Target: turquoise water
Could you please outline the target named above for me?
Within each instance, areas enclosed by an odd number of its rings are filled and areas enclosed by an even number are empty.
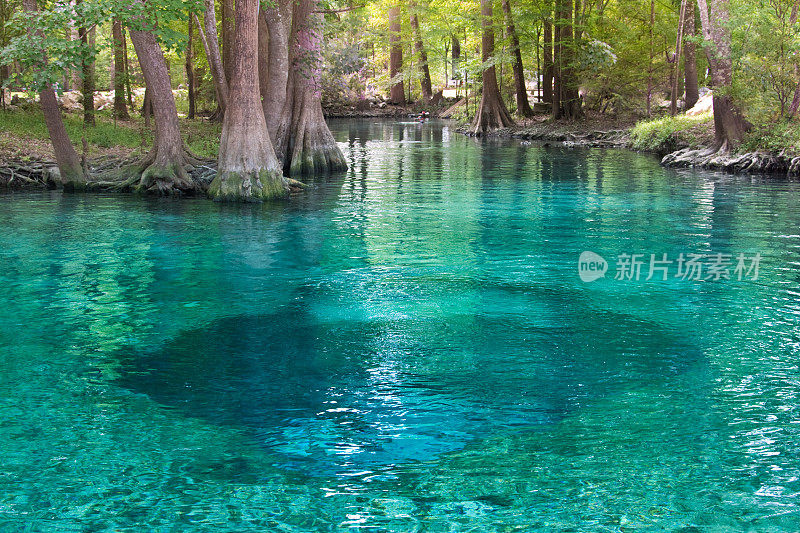
[[[5,194],[0,203],[0,531],[469,531],[796,530],[800,519],[800,329],[800,183],[660,168],[654,158],[624,151],[525,146],[513,141],[479,141],[453,134],[443,125],[340,120],[331,126],[351,164],[347,175],[316,181],[313,189],[283,204],[231,206],[205,201],[49,193]],[[674,260],[683,254],[761,254],[759,275],[699,280],[670,276],[646,280],[650,253]],[[588,249],[607,259],[606,277],[587,284],[578,276],[578,256]],[[614,279],[619,255],[644,253],[641,279]]]

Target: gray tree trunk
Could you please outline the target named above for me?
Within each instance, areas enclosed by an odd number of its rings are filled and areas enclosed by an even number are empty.
[[[125,62],[123,42],[124,36],[122,25],[119,19],[115,19],[112,24],[112,35],[114,62],[114,96],[113,113],[116,118],[121,119],[126,119],[130,118],[125,99],[125,79],[126,75],[125,68]]]
[[[275,145],[277,131],[281,121],[283,110],[287,96],[290,65],[289,48],[289,36],[291,32],[293,1],[281,0],[280,4],[267,7],[263,10],[263,16],[266,22],[268,30],[268,60],[266,86],[262,92],[263,110],[271,140]]]

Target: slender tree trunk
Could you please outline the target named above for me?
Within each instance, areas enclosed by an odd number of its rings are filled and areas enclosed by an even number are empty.
[[[187,82],[188,104],[188,119],[194,119],[196,113],[195,90],[195,76],[193,62],[193,22],[190,17],[188,24],[188,40],[185,58],[185,67]]]
[[[94,100],[95,81],[94,60],[88,60],[84,59],[81,64],[82,72],[82,89],[84,116],[84,124],[95,126]],[[94,40],[90,34],[94,32],[94,28],[88,30],[85,26],[81,26],[78,30],[80,36],[80,40],[84,48],[88,49],[93,46]]]
[[[196,20],[214,84],[218,104],[223,115],[228,103],[228,84],[219,50],[217,32],[217,26],[216,17],[214,9],[214,0],[205,0],[204,21],[205,33],[200,27],[199,20]]]
[[[683,38],[684,34],[686,13],[690,4],[689,0],[682,0],[680,9],[676,41],[676,49],[674,59],[671,90],[670,113],[673,116],[677,114],[677,105],[679,84],[680,62],[683,51]]]
[[[510,4],[510,0],[502,0],[502,8],[505,15],[507,32],[511,42],[513,61],[512,67],[514,78],[515,90],[518,113],[524,117],[532,117],[534,113],[530,105],[527,92],[524,75],[524,71],[519,41],[514,23]]]
[[[119,19],[114,19],[112,26],[112,35],[114,62],[114,94],[113,115],[118,119],[129,119],[129,115],[125,99],[125,83],[126,79],[123,43],[124,36],[121,23]]]
[[[317,0],[295,0],[292,19],[291,48],[292,65],[288,85],[288,92],[284,107],[284,114],[276,135],[276,154],[281,161],[285,172],[290,175],[317,175],[346,170],[345,159],[325,122],[321,104],[320,69],[321,65],[322,17],[317,11]]]
[[[546,17],[543,21],[543,59],[542,94],[544,102],[553,104],[553,80],[554,76],[553,53],[553,38],[552,7],[549,1],[546,6],[548,10]]]
[[[701,22],[705,40],[713,44],[706,49],[713,82],[713,109],[715,128],[715,149],[722,152],[728,151],[739,143],[746,132],[751,126],[742,114],[731,95],[733,80],[733,70],[729,22],[729,0],[698,0]]]
[[[684,45],[685,52],[684,66],[685,88],[685,99],[684,110],[691,109],[697,102],[699,98],[698,78],[696,56],[696,46],[692,38],[695,34],[696,23],[694,2],[689,2],[686,12],[684,30],[686,37]]]
[[[401,105],[406,105],[404,86],[402,80],[396,80],[402,69],[402,51],[401,34],[400,7],[395,5],[389,9],[389,21],[390,63],[390,76],[393,81],[390,91],[390,99],[394,104]]]
[[[268,30],[268,54],[267,83],[262,95],[263,110],[271,140],[274,146],[277,141],[276,136],[283,114],[283,110],[287,97],[289,73],[290,69],[289,43],[292,21],[293,2],[283,0],[277,5],[271,5],[263,9],[263,14]]]
[[[494,66],[493,65],[482,71],[483,88],[481,100],[475,117],[471,126],[472,134],[479,135],[492,130],[510,126],[515,124],[503,102],[498,85]],[[494,57],[494,37],[492,0],[481,0],[482,40],[481,50],[483,64],[488,62]]]
[[[460,62],[461,64],[461,51],[460,44],[457,37],[453,34],[451,45],[452,71],[452,79],[458,79],[459,74],[461,69]]]
[[[64,125],[54,90],[49,85],[40,91],[40,103],[53,147],[61,182],[66,189],[81,189],[86,187],[87,177],[81,164],[81,160],[70,141]],[[37,0],[22,0],[23,9],[31,13],[38,13]],[[39,30],[33,34],[41,40],[45,39]],[[43,48],[42,64],[47,63]],[[34,32],[34,28],[30,28],[29,32]]]
[[[132,76],[130,70],[130,66],[127,43],[125,26],[121,26],[121,32],[123,49],[124,61],[125,84],[128,106],[132,113],[134,110],[134,101],[131,83]]]
[[[131,40],[135,48],[148,90],[151,94],[151,101],[155,124],[155,139],[154,148],[141,164],[141,175],[134,187],[138,190],[160,194],[171,194],[194,191],[196,187],[185,167],[187,161],[179,128],[177,110],[164,56],[159,44],[152,31],[136,30],[130,28]]]
[[[794,92],[792,100],[787,115],[790,119],[795,117],[800,109],[800,83],[798,83]],[[799,4],[798,0],[796,0],[793,4],[790,16],[790,26],[793,27],[796,25],[798,18],[798,12]],[[795,62],[794,68],[795,78],[800,78],[800,62]]]
[[[259,0],[237,0],[235,12],[236,33],[233,45],[230,99],[223,123],[218,164],[218,172],[209,189],[209,194],[213,199],[223,201],[259,201],[284,196],[288,193],[288,185],[282,175],[268,134],[260,98],[258,70],[258,32]]]
[[[655,10],[655,0],[650,0],[650,13],[649,36],[649,53],[648,74],[646,103],[646,109],[648,117],[652,115],[652,102],[653,80],[654,58],[655,54],[654,45]]]
[[[410,22],[412,28],[414,39],[414,45],[415,51],[418,57],[420,71],[422,76],[421,81],[421,90],[424,103],[429,103],[433,96],[431,79],[429,70],[428,59],[423,43],[419,25],[418,16],[416,12],[417,6],[416,2],[412,1],[409,5],[411,11]]]
[[[220,0],[221,11],[220,9],[221,21],[220,21],[222,44],[222,64],[224,69],[226,82],[230,85],[232,80],[233,70],[233,61],[235,33],[234,20],[234,0]],[[213,0],[211,5],[213,9]]]

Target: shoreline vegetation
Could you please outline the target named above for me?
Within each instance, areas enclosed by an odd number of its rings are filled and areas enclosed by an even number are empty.
[[[800,149],[792,142],[799,138],[791,124],[775,124],[768,128],[755,128],[737,150],[721,153],[712,149],[714,138],[713,117],[710,111],[695,116],[677,115],[637,121],[587,113],[582,119],[570,121],[553,121],[549,115],[535,115],[512,126],[496,129],[482,135],[548,144],[555,143],[568,147],[598,147],[627,149],[658,155],[665,167],[691,167],[735,173],[768,174],[793,178],[800,177]],[[134,164],[146,155],[153,139],[153,133],[140,117],[115,121],[109,114],[97,113],[96,127],[84,128],[79,114],[65,113],[65,125],[77,148],[87,175],[92,176],[84,189],[95,191],[133,191],[132,187],[117,177],[121,169]],[[29,104],[0,112],[0,191],[60,188],[60,179],[42,114],[37,106]],[[199,194],[206,194],[217,172],[218,141],[221,124],[208,119],[192,120],[180,119],[180,128],[188,150],[195,158],[187,171]],[[325,109],[326,119],[367,118],[400,119],[418,112],[411,106],[373,106],[360,109],[354,105]],[[461,134],[473,135],[468,123],[461,123],[454,129]],[[290,193],[305,188],[301,181],[289,179]]]
[[[0,78],[0,167],[7,187],[30,186],[132,191],[165,196],[206,195],[215,200],[254,202],[286,196],[304,180],[346,170],[347,164],[325,118],[353,116],[402,116],[425,111],[460,124],[458,131],[471,136],[505,136],[575,146],[612,146],[657,153],[666,166],[690,166],[736,172],[800,173],[800,126],[799,2],[733,5],[727,0],[683,0],[671,3],[577,2],[514,3],[509,0],[476,0],[465,3],[398,2],[353,4],[312,0],[281,0],[267,9],[255,0],[206,0],[190,5],[138,0],[129,6],[103,0],[57,1],[20,0],[0,10]],[[53,149],[37,155],[46,132]]]

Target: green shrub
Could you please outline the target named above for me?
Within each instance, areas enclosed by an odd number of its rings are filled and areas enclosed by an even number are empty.
[[[711,111],[695,116],[679,115],[641,121],[636,124],[631,131],[631,144],[634,149],[661,152],[672,151],[681,145],[696,146],[702,143],[703,135],[709,127],[713,127],[713,119]]]
[[[741,151],[747,152],[756,151],[766,152],[776,154],[782,152],[792,156],[800,155],[800,124],[786,121],[782,121],[777,123],[765,123],[754,126],[752,130],[746,134],[741,147]]]

